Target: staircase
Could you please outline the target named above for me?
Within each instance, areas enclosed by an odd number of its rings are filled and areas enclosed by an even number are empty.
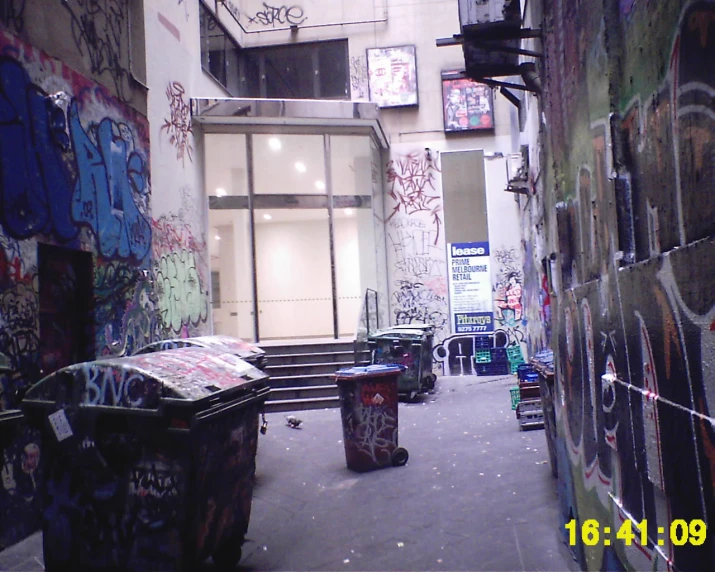
[[[267,362],[266,372],[270,375],[271,392],[266,403],[266,412],[280,412],[313,409],[331,408],[339,406],[338,390],[334,380],[334,374],[337,370],[356,365],[353,339],[321,339],[321,340],[279,341],[261,342],[260,347],[266,352]],[[369,351],[365,350],[358,355],[358,366],[369,363]]]

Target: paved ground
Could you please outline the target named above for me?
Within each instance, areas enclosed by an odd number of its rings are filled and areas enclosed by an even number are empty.
[[[408,465],[358,475],[346,469],[339,409],[298,413],[303,422],[299,430],[288,428],[281,413],[269,415],[269,432],[259,440],[258,468],[252,515],[241,570],[361,570],[578,571],[558,533],[556,482],[551,476],[543,429],[520,432],[510,405],[509,389],[515,378],[460,377],[439,379],[436,393],[415,404],[399,404],[400,445],[410,450]],[[42,570],[41,537],[36,535],[0,554],[0,570],[29,571]]]

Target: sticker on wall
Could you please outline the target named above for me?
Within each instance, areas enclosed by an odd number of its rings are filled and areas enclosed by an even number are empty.
[[[413,106],[418,105],[418,89],[417,80],[416,49],[414,45],[385,48],[371,48],[367,50],[368,87],[370,101],[376,103],[382,108],[390,107]]]
[[[485,333],[494,331],[492,293],[490,267],[489,242],[448,243],[448,257],[451,321],[454,333]]]

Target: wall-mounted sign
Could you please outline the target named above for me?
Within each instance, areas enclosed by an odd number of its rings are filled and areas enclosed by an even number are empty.
[[[489,130],[494,129],[493,102],[492,90],[489,86],[466,79],[450,79],[443,77],[442,82],[443,107],[444,115],[444,132],[455,132],[475,130]]]
[[[367,49],[367,62],[369,99],[381,107],[389,107],[412,106],[418,105],[418,89],[417,80],[416,49],[414,45],[385,48],[373,48]]]
[[[494,331],[492,288],[491,283],[489,242],[471,242],[469,243],[454,243],[448,244],[448,258],[450,301],[450,309],[452,324],[454,333],[485,333]]]

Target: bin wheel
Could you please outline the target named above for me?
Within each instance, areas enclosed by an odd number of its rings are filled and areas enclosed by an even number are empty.
[[[241,558],[242,554],[243,537],[232,542],[224,541],[216,548],[212,554],[212,560],[220,570],[230,570],[235,569]]]
[[[401,447],[397,447],[393,452],[391,456],[391,462],[393,466],[404,466],[407,462],[409,457],[409,453],[406,449]]]

